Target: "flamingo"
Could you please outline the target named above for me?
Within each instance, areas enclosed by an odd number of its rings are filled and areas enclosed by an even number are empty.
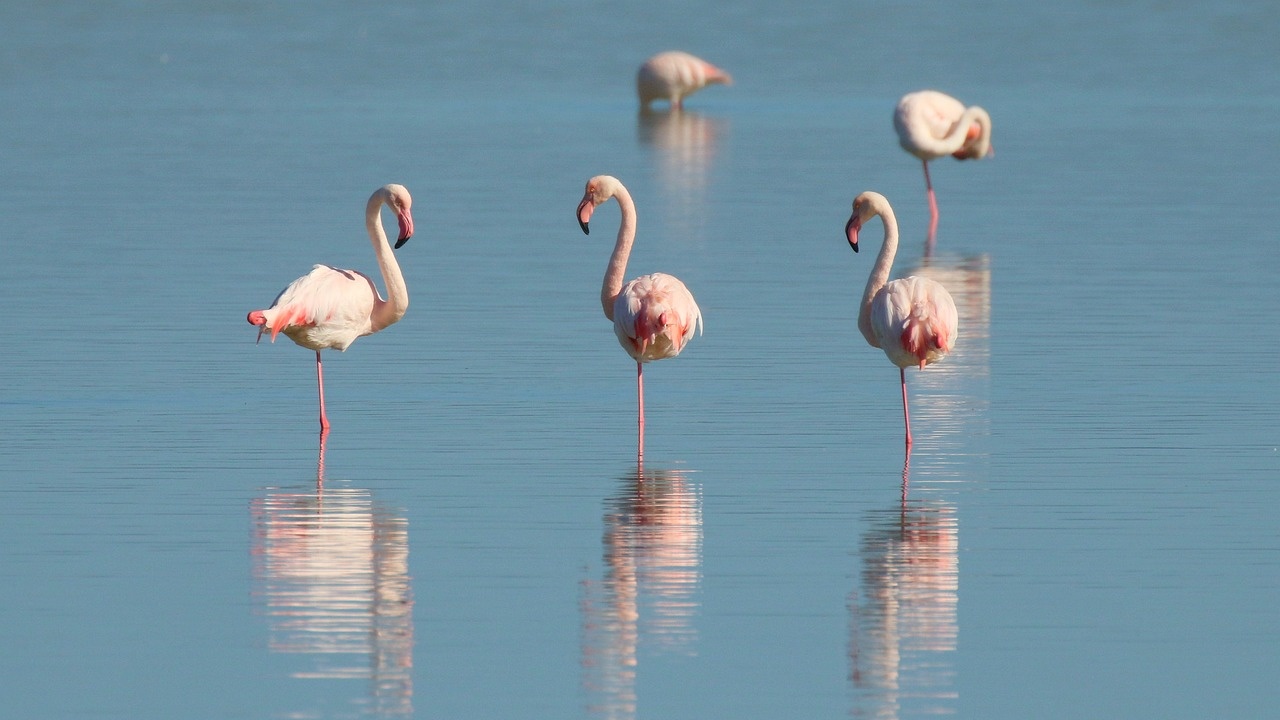
[[[624,350],[636,361],[638,409],[638,458],[643,459],[644,421],[643,365],[648,362],[677,356],[702,326],[701,312],[691,293],[679,279],[664,273],[644,275],[622,284],[636,231],[636,210],[633,200],[624,185],[616,177],[601,175],[589,179],[577,211],[578,222],[584,234],[589,234],[589,221],[596,207],[615,197],[621,209],[621,220],[616,242],[603,279],[601,301],[605,317],[613,321],[615,334]]]
[[[884,227],[884,241],[865,288],[858,317],[858,328],[872,347],[881,348],[892,363],[899,366],[906,433],[906,445],[909,451],[912,443],[904,368],[915,365],[923,370],[925,366],[941,360],[953,347],[958,335],[958,313],[949,292],[939,283],[929,278],[914,276],[888,281],[898,242],[898,228],[892,208],[883,194],[867,191],[857,196],[853,203],[853,211],[844,231],[851,247],[857,253],[859,231],[866,222],[879,215]]]
[[[377,332],[399,321],[406,312],[409,300],[406,284],[381,222],[380,209],[385,203],[395,214],[400,228],[395,248],[403,246],[413,234],[414,226],[411,210],[412,199],[407,189],[401,185],[389,184],[375,191],[368,200],[366,211],[366,225],[389,297],[383,299],[372,279],[360,272],[315,264],[311,272],[293,281],[276,298],[269,309],[248,312],[248,322],[259,327],[258,341],[264,332],[270,331],[272,343],[278,334],[283,333],[298,345],[315,351],[321,427],[324,432],[331,427],[325,411],[321,349],[345,351],[357,338]]]
[[[949,154],[960,160],[984,158],[995,153],[991,141],[991,120],[988,112],[979,106],[966,107],[957,99],[935,90],[923,90],[904,95],[897,105],[894,116],[894,125],[901,147],[922,161],[931,216],[930,235],[935,233],[938,220],[938,209],[929,174],[928,162]]]
[[[642,108],[647,108],[654,100],[668,100],[672,110],[681,110],[683,98],[696,92],[709,84],[732,85],[732,78],[727,72],[691,54],[679,51],[666,51],[649,58],[639,69],[637,76],[637,90]]]

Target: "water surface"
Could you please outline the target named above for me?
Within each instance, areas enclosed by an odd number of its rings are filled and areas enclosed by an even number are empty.
[[[1246,1],[1202,6],[1140,2],[1046,6],[904,3],[889,6],[653,3],[631,7],[297,3],[51,3],[0,9],[0,299],[11,336],[0,371],[0,683],[12,714],[60,718],[643,717],[1264,717],[1276,704],[1280,540],[1271,511],[1280,500],[1274,273],[1280,91],[1275,7]],[[317,435],[313,356],[285,340],[257,345],[244,317],[318,261],[377,274],[360,215],[370,191],[390,181],[411,189],[418,234],[398,254],[413,300],[402,322],[325,360],[331,434]],[[929,274],[949,286],[961,313],[960,343],[945,362],[908,375],[915,446],[906,463],[896,369],[859,337],[853,320],[873,253],[851,254],[841,232],[855,194],[873,188],[895,204],[903,240],[894,274]],[[648,368],[646,463],[635,466],[634,370],[599,311],[598,289],[618,211],[603,207],[585,238],[572,217],[586,179],[605,172],[623,179],[639,205],[639,236],[628,274],[664,270],[685,280],[703,309],[707,330],[680,358]],[[897,148],[889,117],[901,93],[937,87],[992,112],[996,158],[932,166],[942,220],[931,246],[920,164]],[[684,48],[729,69],[736,83],[695,94],[682,114],[636,112],[633,71],[649,53]]]

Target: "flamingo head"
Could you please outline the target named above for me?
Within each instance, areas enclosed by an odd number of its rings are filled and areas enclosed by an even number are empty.
[[[577,209],[578,224],[584,233],[589,235],[589,221],[595,209],[614,196],[620,183],[615,177],[604,175],[591,178],[586,185],[584,195]]]
[[[867,191],[858,195],[853,202],[852,214],[845,227],[846,238],[854,252],[858,252],[858,236],[862,227],[868,220],[881,214],[883,207],[888,207],[888,200],[882,195],[872,191]]]
[[[381,189],[383,202],[396,214],[399,230],[394,248],[398,249],[404,245],[412,236],[414,231],[414,223],[411,211],[412,201],[410,193],[404,186],[396,184],[390,184]]]

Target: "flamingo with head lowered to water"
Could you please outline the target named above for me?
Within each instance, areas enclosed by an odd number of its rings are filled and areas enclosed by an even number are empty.
[[[649,58],[639,69],[637,75],[637,90],[642,108],[647,108],[655,100],[668,100],[673,111],[682,109],[683,98],[710,84],[732,85],[732,79],[729,73],[691,54],[679,51],[666,51]]]

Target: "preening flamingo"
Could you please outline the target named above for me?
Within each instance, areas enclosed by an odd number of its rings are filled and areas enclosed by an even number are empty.
[[[907,447],[912,445],[905,374],[905,367],[917,366],[922,370],[927,365],[941,360],[953,347],[958,335],[958,313],[949,292],[937,281],[917,276],[888,280],[898,243],[898,229],[894,213],[886,198],[878,193],[868,191],[861,194],[854,200],[852,214],[845,228],[846,237],[853,250],[857,253],[859,231],[866,222],[879,215],[884,227],[884,241],[865,288],[858,317],[858,327],[870,346],[883,349],[890,361],[899,366]]]
[[[621,220],[616,242],[603,279],[601,298],[604,315],[614,323],[614,331],[622,347],[637,362],[638,430],[638,458],[643,458],[644,416],[643,365],[648,362],[677,356],[702,326],[701,312],[691,293],[679,279],[664,273],[644,275],[622,284],[636,232],[637,218],[634,202],[624,185],[613,176],[601,175],[592,178],[587,182],[583,198],[577,208],[577,218],[583,232],[589,235],[589,221],[596,207],[615,197],[621,209]]]
[[[691,54],[679,51],[666,51],[649,58],[639,69],[637,76],[637,90],[642,108],[647,108],[654,100],[668,100],[672,110],[681,110],[683,98],[694,93],[709,84],[732,84],[732,78],[727,72]]]
[[[293,281],[276,298],[269,309],[249,311],[248,322],[259,327],[259,340],[264,332],[270,331],[272,343],[278,334],[283,333],[298,345],[315,351],[321,428],[327,430],[330,426],[325,409],[321,349],[346,350],[357,338],[377,332],[399,321],[406,312],[409,300],[406,284],[381,222],[380,210],[385,203],[395,214],[400,228],[395,248],[403,246],[413,234],[414,226],[411,210],[412,200],[407,188],[390,183],[374,192],[367,202],[365,223],[387,290],[387,300],[383,299],[372,279],[360,272],[316,264],[311,272]]]
[[[965,107],[959,100],[938,91],[922,90],[905,95],[900,100],[894,113],[894,125],[901,147],[922,161],[931,216],[930,225],[930,237],[936,230],[938,215],[936,199],[929,175],[928,162],[946,155],[962,160],[983,158],[994,153],[991,143],[991,120],[989,114],[979,106]]]

